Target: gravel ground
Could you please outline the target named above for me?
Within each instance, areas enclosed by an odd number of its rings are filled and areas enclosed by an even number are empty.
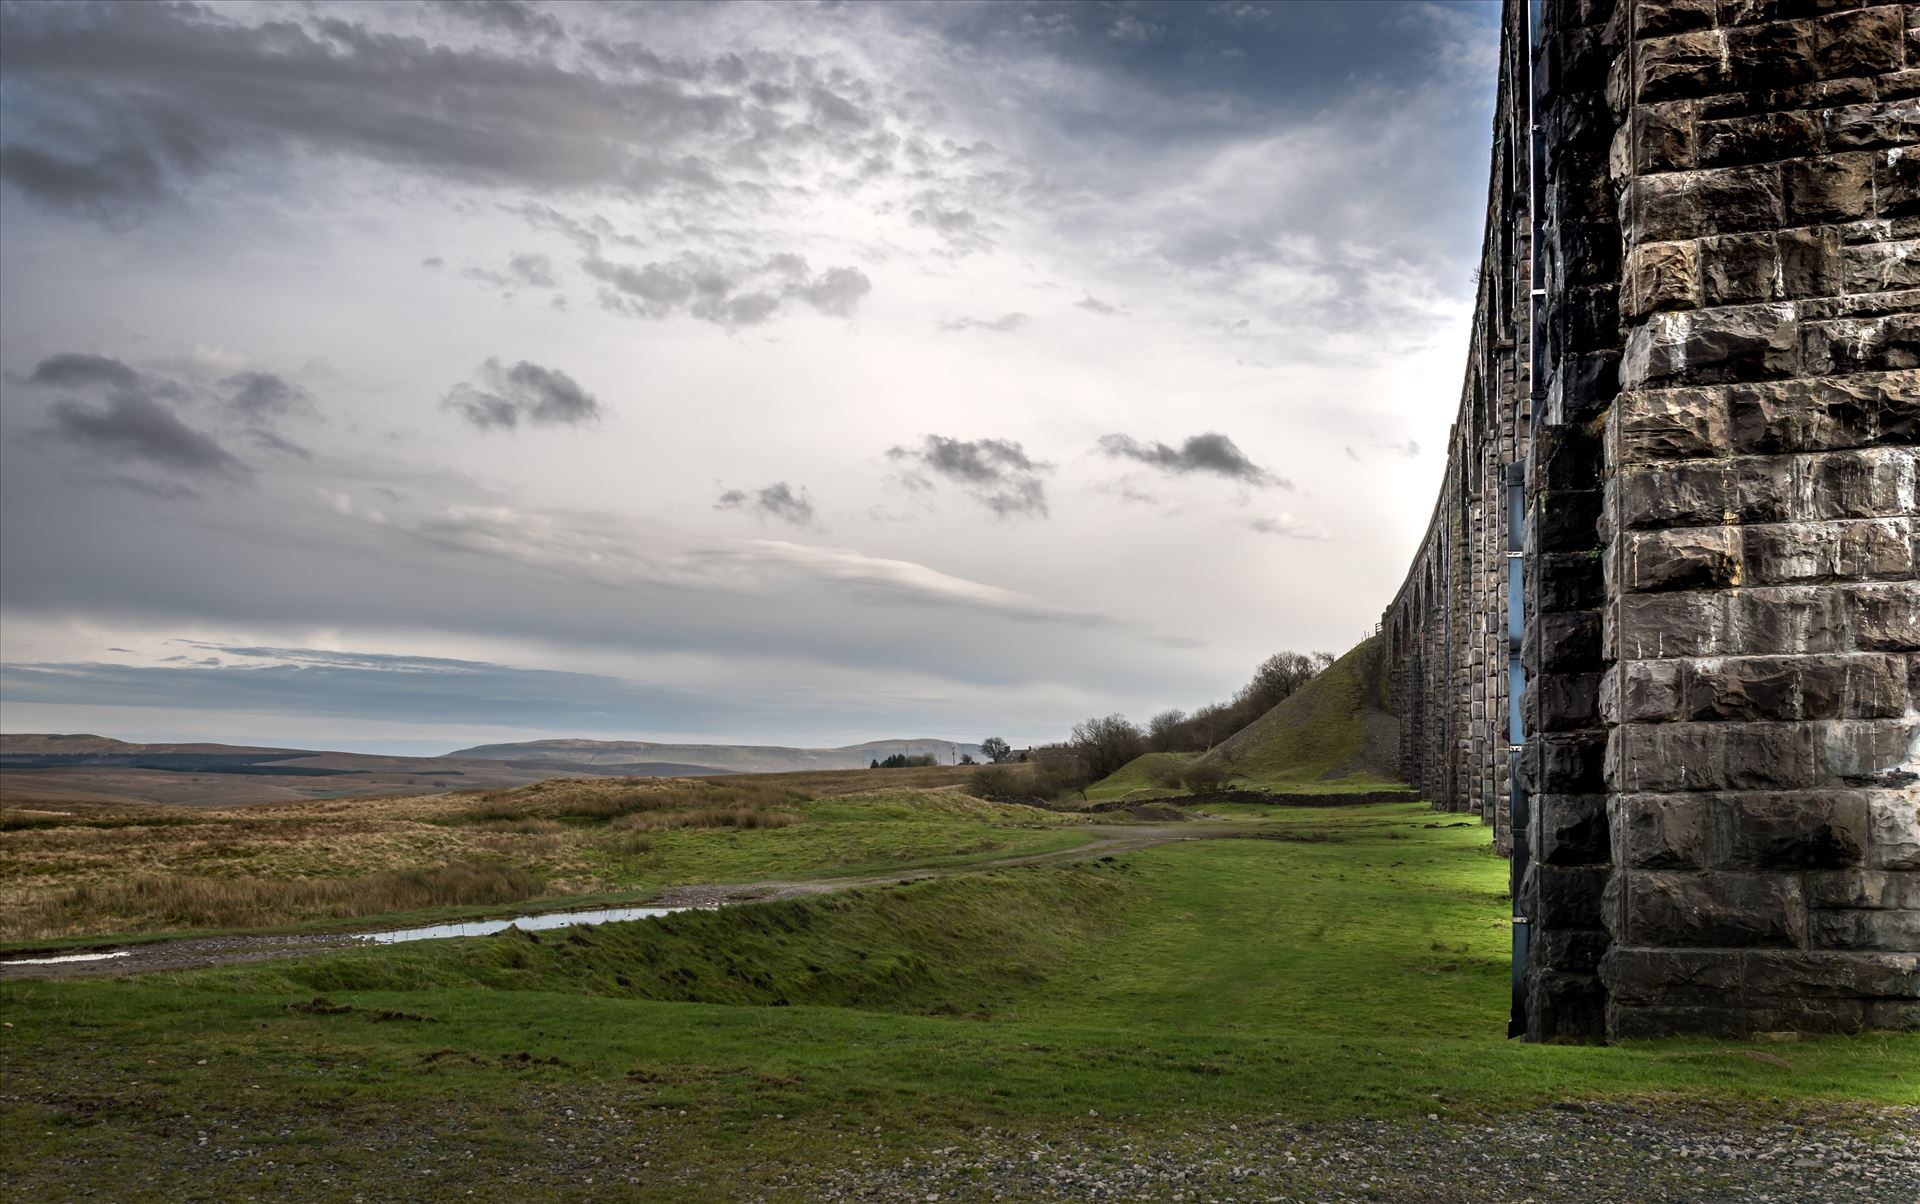
[[[953,1145],[911,1150],[908,1135],[848,1130],[829,1121],[806,1122],[813,1139],[771,1116],[726,1158],[705,1151],[703,1122],[669,1110],[635,1106],[604,1089],[530,1086],[499,1112],[482,1117],[386,1110],[344,1122],[232,1109],[197,1116],[95,1117],[88,1122],[121,1129],[120,1142],[12,1164],[0,1153],[0,1199],[147,1198],[189,1200],[589,1200],[923,1202],[991,1201],[1388,1202],[1395,1204],[1641,1204],[1769,1201],[1781,1204],[1913,1204],[1920,1199],[1920,1109],[1846,1109],[1815,1119],[1746,1118],[1684,1109],[1571,1104],[1468,1125],[1437,1120],[1351,1121],[1320,1125],[1205,1125],[1148,1132],[1085,1117],[1072,1131],[977,1130]],[[518,1139],[501,1143],[500,1122]]]
[[[1098,1133],[1064,1143],[1005,1135],[995,1143],[836,1173],[798,1193],[843,1201],[1079,1200],[1456,1202],[1664,1202],[1773,1201],[1782,1204],[1916,1204],[1920,1199],[1920,1109],[1854,1113],[1848,1120],[1743,1122],[1685,1112],[1650,1114],[1645,1108],[1570,1104],[1478,1125],[1361,1121],[1306,1128],[1247,1125],[1169,1133],[1162,1140]]]

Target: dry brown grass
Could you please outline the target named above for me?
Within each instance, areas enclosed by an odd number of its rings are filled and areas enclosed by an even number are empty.
[[[927,769],[735,776],[715,779],[556,779],[512,790],[467,791],[436,796],[309,800],[220,809],[70,802],[0,807],[0,940],[197,927],[238,928],[416,909],[632,890],[662,879],[659,858],[674,851],[672,832],[708,829],[732,834],[806,825],[805,800],[914,795],[925,814],[998,822],[1000,817],[971,813],[987,806],[955,790],[966,769]],[[472,867],[515,866],[516,879]]]
[[[268,927],[317,918],[347,918],[442,907],[507,903],[543,894],[545,881],[519,867],[500,862],[471,862],[429,869],[416,869],[357,878],[312,880],[212,879],[166,874],[139,874],[122,880],[83,882],[30,905],[8,920],[10,935],[31,939],[65,934],[81,923],[165,928]]]

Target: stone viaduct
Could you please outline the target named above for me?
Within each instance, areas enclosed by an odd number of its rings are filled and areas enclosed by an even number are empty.
[[[1916,518],[1916,441],[1920,439],[1920,4],[1835,0],[1507,0],[1477,311],[1446,475],[1427,533],[1381,625],[1404,774],[1440,808],[1481,814],[1513,868],[1515,978],[1513,1033],[1537,1040],[1920,1026],[1920,517]]]

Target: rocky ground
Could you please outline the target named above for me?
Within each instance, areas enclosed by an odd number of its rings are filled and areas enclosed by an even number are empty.
[[[1486,1202],[1749,1201],[1913,1204],[1920,1199],[1920,1110],[1875,1113],[1871,1130],[1837,1122],[1743,1122],[1688,1113],[1651,1114],[1641,1107],[1572,1104],[1467,1127],[1443,1122],[1358,1121],[1308,1128],[1248,1125],[1176,1133],[1155,1141],[1096,1136],[1063,1143],[1008,1138],[1000,1145],[892,1164],[878,1163],[830,1176],[822,1197],[843,1200],[1085,1200]]]
[[[456,1116],[391,1114],[336,1128],[243,1112],[149,1120],[139,1125],[138,1159],[122,1144],[8,1167],[4,1180],[18,1199],[126,1198],[124,1192],[181,1199],[370,1200],[450,1199],[858,1201],[1154,1201],[1538,1204],[1771,1201],[1780,1204],[1911,1204],[1920,1198],[1920,1109],[1846,1110],[1811,1119],[1768,1119],[1607,1104],[1571,1104],[1479,1123],[1356,1120],[1323,1125],[1211,1124],[1151,1133],[1089,1117],[1069,1132],[980,1129],[954,1144],[905,1152],[909,1136],[817,1124],[797,1133],[785,1117],[770,1117],[755,1133],[767,1155],[730,1164],[700,1157],[699,1121],[582,1092],[533,1088],[519,1099],[511,1143]]]

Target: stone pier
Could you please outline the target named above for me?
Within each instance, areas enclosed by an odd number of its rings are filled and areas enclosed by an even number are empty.
[[[1514,863],[1517,1032],[1533,1039],[1597,1039],[1671,1033],[1920,1027],[1920,537],[1915,448],[1920,438],[1920,4],[1817,0],[1509,0],[1505,11],[1492,169],[1476,318],[1441,497],[1400,592],[1382,617],[1404,774],[1442,809],[1478,813]]]

